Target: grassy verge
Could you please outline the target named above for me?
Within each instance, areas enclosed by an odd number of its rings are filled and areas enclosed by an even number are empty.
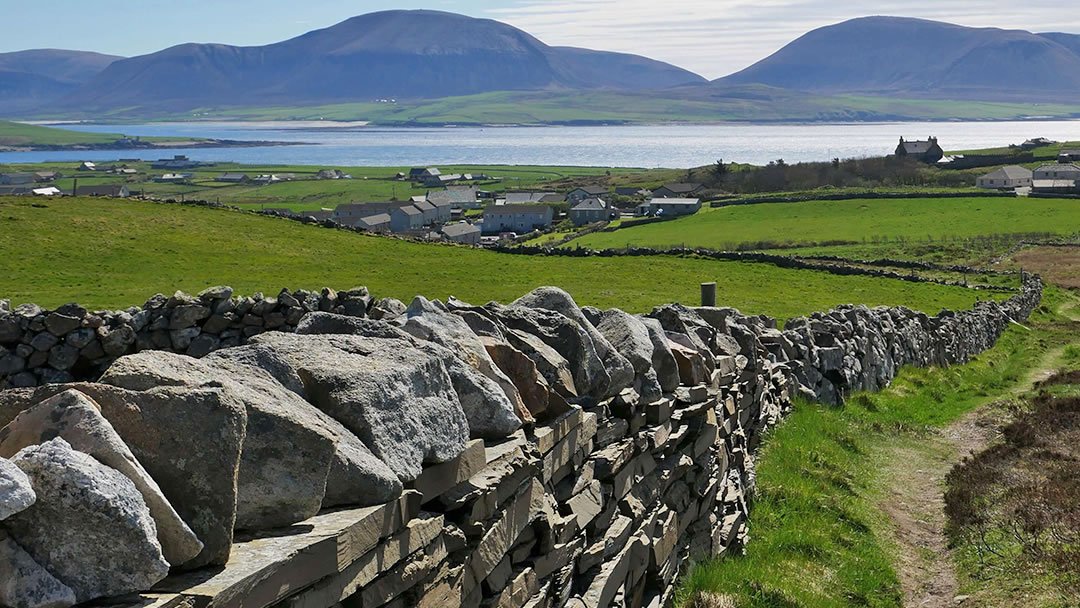
[[[843,408],[800,403],[789,418],[769,435],[757,458],[758,495],[751,508],[751,538],[745,556],[730,557],[697,566],[685,579],[680,596],[685,599],[698,591],[727,595],[740,607],[808,607],[900,606],[902,601],[888,519],[878,506],[884,484],[879,474],[887,457],[898,447],[930,442],[941,427],[1005,392],[1025,378],[1042,353],[1073,338],[1074,325],[1045,307],[1030,318],[1028,329],[1012,327],[995,347],[964,366],[951,368],[907,369],[883,393],[854,395]],[[1063,295],[1049,287],[1043,300],[1051,309]]]
[[[131,200],[68,198],[44,201],[14,197],[0,199],[0,296],[50,306],[75,301],[94,307],[125,307],[143,302],[149,295],[181,289],[194,293],[210,285],[229,284],[242,293],[302,288],[369,286],[375,294],[408,300],[418,293],[437,299],[451,295],[478,303],[512,300],[540,285],[557,285],[566,289],[582,304],[640,312],[670,301],[697,302],[700,282],[718,281],[721,302],[748,311],[784,318],[845,303],[904,305],[933,313],[943,308],[969,308],[979,294],[965,289],[865,277],[845,277],[826,273],[783,269],[774,266],[665,256],[636,258],[560,258],[508,255],[462,247],[431,245],[308,226],[293,221],[237,212]]]

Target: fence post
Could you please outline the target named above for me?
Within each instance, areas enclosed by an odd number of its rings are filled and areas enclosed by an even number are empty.
[[[704,307],[716,307],[716,300],[717,282],[708,282],[706,283],[701,283],[701,305]]]

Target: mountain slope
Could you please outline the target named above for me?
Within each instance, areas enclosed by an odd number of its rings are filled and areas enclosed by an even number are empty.
[[[1080,57],[1069,35],[1037,35],[1025,31],[988,28],[970,28],[938,22],[896,17],[866,17],[811,31],[760,62],[718,81],[727,84],[757,83],[817,93],[904,94],[908,96],[962,99],[1043,101],[1071,99],[1080,92]]]
[[[435,11],[394,11],[367,14],[279,43],[258,47],[240,47],[212,44],[184,44],[155,53],[116,62],[62,102],[67,108],[96,108],[140,106],[173,111],[209,106],[278,105],[305,105],[381,99],[418,99],[465,95],[501,90],[636,88],[643,83],[656,88],[705,81],[699,76],[671,65],[631,55],[549,47],[529,34],[500,22]]]
[[[0,53],[0,113],[19,111],[48,103],[70,93],[99,73],[119,57],[88,52],[47,49]]]

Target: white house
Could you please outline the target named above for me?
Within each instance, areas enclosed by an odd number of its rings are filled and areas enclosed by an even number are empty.
[[[701,203],[700,199],[694,198],[655,198],[637,207],[637,214],[643,216],[674,217],[692,215],[698,212],[701,208]]]
[[[1080,166],[1070,163],[1049,163],[1041,166],[1034,170],[1033,175],[1033,180],[1080,180]]]
[[[1033,171],[1019,166],[1006,166],[977,178],[976,183],[977,187],[991,189],[1012,189],[1020,187],[1031,187],[1033,179]]]

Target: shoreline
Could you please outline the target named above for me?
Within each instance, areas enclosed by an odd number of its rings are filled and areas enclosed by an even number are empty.
[[[198,140],[186,141],[178,140],[175,144],[167,142],[153,143],[141,146],[119,145],[114,143],[104,144],[43,145],[11,146],[0,146],[0,152],[64,152],[109,151],[183,150],[197,149],[246,148],[321,145],[313,142],[246,141],[242,140]]]

